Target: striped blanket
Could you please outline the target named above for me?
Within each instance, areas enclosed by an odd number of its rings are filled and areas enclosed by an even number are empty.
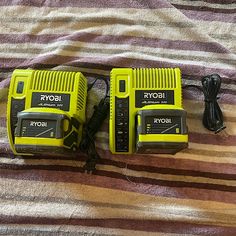
[[[0,235],[168,235],[236,235],[236,82],[236,2],[232,0],[204,0],[200,1],[183,0],[103,0],[99,1],[85,0],[50,1],[46,0],[1,0],[0,5],[0,112]],[[208,74],[217,73],[222,77],[222,87],[219,102],[223,112],[228,136],[216,135],[205,129],[201,122],[204,105],[204,97],[198,89],[192,88],[183,91],[184,107],[188,113],[187,121],[189,129],[189,148],[175,155],[111,155],[108,146],[108,118],[97,135],[96,144],[102,159],[95,174],[89,175],[81,172],[85,157],[79,153],[76,159],[72,158],[32,157],[25,158],[12,156],[7,139],[6,122],[6,113],[7,95],[12,71],[16,68],[30,68],[75,71],[80,71],[91,81],[98,77],[109,78],[109,72],[114,67],[180,67],[183,75],[183,84],[201,85],[201,77]],[[99,98],[103,96],[104,85],[98,82],[93,90],[89,91],[88,106],[88,117]]]

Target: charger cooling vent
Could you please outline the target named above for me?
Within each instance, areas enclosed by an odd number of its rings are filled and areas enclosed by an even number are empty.
[[[169,68],[165,68],[155,69],[151,68],[149,69],[134,69],[133,72],[133,88],[150,88],[150,89],[154,88],[163,89],[167,88],[172,89],[176,88],[177,85],[175,73],[174,69]]]
[[[85,93],[86,91],[85,79],[83,78],[81,78],[79,82],[78,93],[77,108],[77,110],[83,110],[85,102],[84,101],[86,97]]]
[[[60,92],[72,92],[74,91],[75,73],[71,72],[55,71],[43,71],[37,70],[35,72],[32,80],[31,89],[35,90],[44,91],[48,91],[53,92],[51,91]]]

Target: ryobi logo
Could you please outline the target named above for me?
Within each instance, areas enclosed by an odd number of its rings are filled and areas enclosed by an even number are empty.
[[[151,92],[153,93],[148,92],[144,92],[143,94],[143,98],[150,99],[162,99],[166,98],[165,93],[163,92]]]
[[[41,93],[40,100],[43,101],[52,101],[50,102],[56,101],[57,102],[62,101],[62,96],[56,95],[42,95]]]
[[[30,126],[37,127],[47,127],[48,123],[47,122],[43,122],[37,121],[38,122],[34,121],[30,121]]]
[[[162,123],[163,124],[168,124],[172,123],[172,119],[170,118],[154,118],[154,121],[153,122],[158,124]]]

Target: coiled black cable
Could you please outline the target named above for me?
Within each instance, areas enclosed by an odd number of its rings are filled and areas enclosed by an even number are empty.
[[[224,126],[223,117],[223,115],[219,105],[217,101],[219,99],[218,94],[220,90],[221,82],[221,77],[217,74],[211,74],[213,75],[208,75],[202,78],[201,83],[202,81],[202,87],[200,87],[196,85],[184,85],[183,88],[187,88],[192,87],[197,89],[201,91],[204,95],[205,107],[203,115],[202,122],[205,128],[216,133],[218,133],[227,127]]]
[[[80,144],[80,150],[85,153],[86,153],[88,157],[85,165],[84,166],[85,171],[90,172],[92,172],[96,170],[96,165],[100,158],[100,157],[96,150],[94,137],[100,128],[103,122],[106,118],[108,116],[110,103],[109,102],[109,98],[108,94],[109,90],[109,86],[107,80],[103,79],[101,79],[105,82],[106,86],[106,92],[104,97],[99,103],[99,104],[94,106],[94,112],[92,116],[87,123],[84,128],[84,133],[83,138]],[[88,86],[88,91],[92,88],[98,79],[96,79],[93,83]]]
[[[222,130],[226,128],[224,125],[223,119],[223,115],[219,105],[217,101],[218,97],[217,96],[219,92],[221,84],[221,77],[217,74],[214,74],[203,77],[202,80],[203,91],[205,98],[205,109],[203,115],[203,120],[202,120],[204,127],[211,131],[215,131],[213,132],[218,133]]]

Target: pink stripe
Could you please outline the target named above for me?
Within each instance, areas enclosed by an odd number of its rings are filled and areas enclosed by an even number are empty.
[[[180,10],[190,10],[201,11],[205,11],[217,13],[221,13],[232,14],[236,13],[236,9],[234,8],[227,9],[223,8],[214,8],[214,6],[210,7],[202,5],[202,6],[183,5],[179,4],[171,4],[175,7]]]
[[[153,9],[160,8],[169,8],[172,6],[167,1],[161,0],[150,0],[146,3],[142,1],[122,0],[117,1],[113,0],[105,0],[93,1],[81,0],[57,1],[53,1],[47,0],[42,2],[37,0],[30,0],[32,1],[24,0],[20,0],[22,1],[16,0],[9,1],[7,0],[4,0],[0,1],[0,6],[7,6],[22,5],[26,6],[43,7],[79,7],[84,8],[82,7],[95,8],[147,8]]]
[[[181,12],[189,18],[192,19],[207,21],[217,21],[224,22],[235,23],[235,16],[234,14],[220,13],[205,11],[201,11],[185,10],[181,10]]]
[[[125,218],[111,218],[107,219],[99,218],[95,218],[91,219],[87,218],[61,218],[39,217],[35,217],[12,215],[0,215],[0,220],[2,224],[16,224],[21,226],[30,224],[37,225],[70,225],[83,226],[90,227],[88,234],[89,235],[91,231],[91,227],[95,227],[93,232],[96,232],[96,226],[105,229],[103,230],[110,228],[115,229],[132,230],[146,232],[153,232],[172,233],[176,233],[179,235],[188,235],[190,234],[206,236],[212,235],[217,236],[227,235],[228,236],[235,236],[236,228],[234,227],[220,226],[195,223],[191,223],[187,221],[160,220],[135,219]],[[80,232],[84,235],[87,235],[87,233],[84,229],[82,233],[81,231],[76,232],[79,234]],[[6,232],[12,232],[10,225]],[[49,234],[45,233],[45,235],[53,235],[51,230]],[[25,233],[29,233],[26,226]],[[59,229],[56,234],[60,233]],[[34,233],[39,231],[33,231]],[[97,235],[96,233],[92,235]]]
[[[200,102],[204,103],[204,97],[202,93],[196,89],[193,88],[183,89],[183,100],[186,99],[192,100],[195,101],[202,101]],[[230,90],[224,90],[222,88],[219,94],[219,104],[223,103],[228,104],[236,104],[236,100],[235,91]],[[203,109],[202,112],[204,111]]]
[[[231,4],[235,3],[235,0],[203,0],[201,1],[215,4],[219,4],[224,5]]]

